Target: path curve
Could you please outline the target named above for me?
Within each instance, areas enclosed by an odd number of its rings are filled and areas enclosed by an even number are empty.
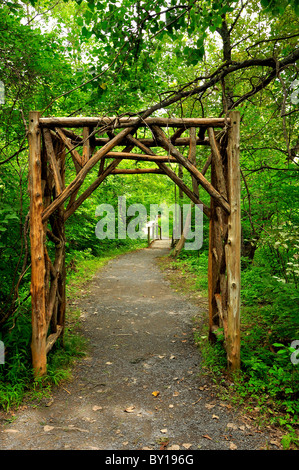
[[[156,258],[167,254],[169,250],[168,241],[157,241],[151,247],[124,255],[112,260],[99,272],[88,286],[88,294],[80,300],[82,330],[90,342],[89,356],[79,362],[74,369],[74,380],[54,390],[52,400],[44,401],[35,408],[31,406],[17,411],[13,423],[5,424],[3,412],[0,428],[0,449],[37,450],[57,450],[62,449],[79,450],[127,450],[154,449],[227,450],[231,449],[246,450],[265,449],[268,439],[267,435],[257,431],[249,420],[242,419],[232,407],[216,398],[213,385],[200,375],[200,355],[193,342],[192,318],[198,314],[198,308],[172,289],[157,265]]]

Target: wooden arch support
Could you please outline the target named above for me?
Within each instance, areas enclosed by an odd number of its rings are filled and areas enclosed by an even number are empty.
[[[209,327],[211,340],[222,331],[226,348],[229,369],[233,371],[240,367],[240,182],[239,155],[239,112],[231,112],[228,118],[198,118],[178,119],[148,118],[143,121],[137,118],[84,117],[59,118],[42,118],[37,111],[29,114],[29,183],[30,205],[32,334],[32,360],[35,376],[45,375],[47,368],[47,355],[59,337],[63,338],[65,319],[65,240],[64,223],[76,210],[109,175],[136,174],[160,174],[168,176],[194,204],[202,204],[204,213],[210,220],[209,243]],[[196,166],[196,150],[197,146],[210,146],[212,152],[201,172]],[[133,169],[118,169],[119,162],[129,160],[153,162],[155,168]],[[190,174],[192,183],[190,188],[173,169],[174,162]],[[98,163],[98,173],[92,184],[79,194],[86,177]],[[76,175],[72,181],[66,182],[65,166],[73,163]],[[152,138],[139,138],[136,133],[139,127],[151,128]],[[199,186],[210,195],[210,205],[204,204],[200,199]],[[189,158],[184,157],[178,147],[189,145]],[[152,148],[161,148],[168,153],[159,156]],[[167,137],[162,128],[173,129],[172,137]],[[210,182],[206,176],[208,167],[211,171]],[[82,128],[82,135],[77,134],[76,129]],[[215,128],[221,128],[217,136]],[[181,136],[189,131],[189,137]],[[114,151],[121,146],[123,151]]]

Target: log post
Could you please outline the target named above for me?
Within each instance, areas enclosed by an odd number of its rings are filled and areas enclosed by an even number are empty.
[[[45,267],[44,244],[44,228],[42,220],[43,206],[43,200],[41,174],[41,132],[39,126],[39,112],[30,112],[29,117],[29,131],[28,135],[29,145],[29,183],[30,205],[30,231],[31,253],[31,292],[32,314],[32,340],[31,345],[32,357],[32,361],[35,377],[41,376],[46,373],[46,346],[47,324],[46,320],[45,289]]]
[[[209,338],[212,343],[215,339],[214,332],[214,326],[220,327],[219,322],[219,318],[215,295],[219,290],[219,271],[218,246],[218,224],[216,210],[216,205],[214,200],[211,196],[210,203],[210,213],[211,213],[209,225],[209,244],[208,267],[208,289],[209,311]],[[211,164],[211,183],[216,187],[215,163],[212,159]]]
[[[230,112],[231,124],[228,134],[227,156],[228,160],[228,171],[227,175],[228,191],[228,196],[231,209],[228,219],[228,236],[227,243],[225,248],[226,254],[228,301],[228,312],[227,348],[228,368],[232,372],[240,368],[240,285],[241,271],[240,264],[241,242],[241,222],[240,199],[240,185],[239,140],[240,114],[236,111]]]

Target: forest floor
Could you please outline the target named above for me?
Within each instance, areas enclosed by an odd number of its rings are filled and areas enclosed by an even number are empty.
[[[169,281],[157,264],[157,258],[167,254],[169,250],[168,240],[154,242],[151,247],[126,254],[112,260],[88,283],[86,293],[79,299],[81,333],[89,340],[88,355],[75,363],[71,381],[54,388],[51,398],[36,404],[27,403],[11,415],[4,413],[0,414],[0,450],[137,450],[141,449],[220,450],[249,450],[278,449],[270,443],[271,437],[267,429],[262,430],[256,427],[253,419],[216,395],[215,385],[201,371],[201,360],[199,351],[194,342],[194,317],[200,314],[199,307],[172,288]]]

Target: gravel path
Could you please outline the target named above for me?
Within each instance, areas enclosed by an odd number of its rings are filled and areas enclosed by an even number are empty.
[[[37,450],[69,449],[74,450],[137,450],[141,449],[220,450],[257,450],[267,448],[268,436],[255,429],[251,421],[238,415],[232,407],[216,398],[214,386],[200,375],[201,366],[199,353],[193,342],[192,318],[198,313],[198,308],[172,289],[156,264],[155,257],[167,254],[169,249],[167,241],[154,242],[152,247],[121,256],[111,261],[97,275],[88,287],[88,294],[80,300],[82,330],[90,342],[89,355],[75,365],[73,381],[53,390],[53,398],[34,407],[29,404],[16,412],[14,421],[7,423],[4,413],[0,414],[0,449]]]

